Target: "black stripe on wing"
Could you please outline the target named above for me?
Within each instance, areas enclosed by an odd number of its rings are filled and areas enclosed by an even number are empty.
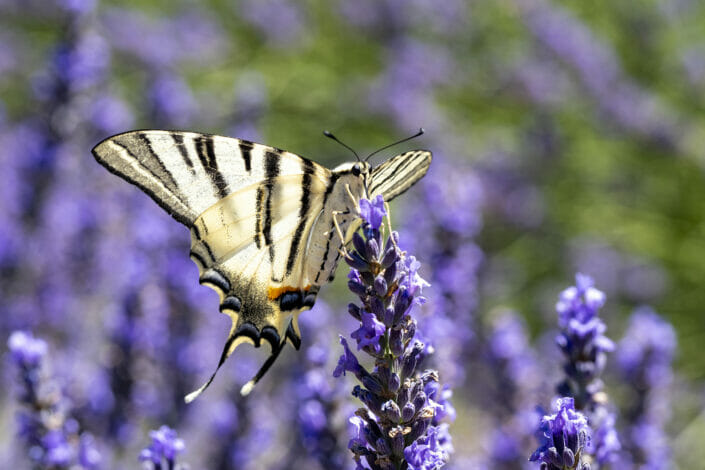
[[[223,175],[218,168],[218,165],[215,153],[213,136],[209,135],[205,135],[194,138],[196,151],[200,161],[216,190],[218,197],[223,198],[228,195],[228,185]]]
[[[267,195],[264,207],[264,213],[262,231],[265,246],[269,246],[269,252],[270,262],[274,261],[274,247],[272,243],[272,236],[271,232],[272,226],[272,200],[275,190],[275,180],[280,172],[280,167],[279,163],[280,155],[269,151],[265,153],[265,179],[263,183],[263,187],[267,191]]]
[[[308,221],[308,214],[311,204],[311,195],[312,177],[315,171],[314,164],[310,160],[304,159],[303,161],[304,173],[302,177],[301,197],[299,211],[299,222],[293,236],[286,265],[286,277],[291,274],[305,227]]]

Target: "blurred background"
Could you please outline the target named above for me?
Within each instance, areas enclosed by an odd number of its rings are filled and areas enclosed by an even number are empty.
[[[610,356],[604,380],[618,415],[625,468],[704,468],[705,408],[705,108],[705,3],[689,0],[559,2],[546,0],[461,1],[285,0],[195,1],[0,0],[0,340],[4,346],[14,330],[29,332],[49,345],[41,379],[50,384],[52,402],[83,449],[97,448],[93,468],[139,468],[138,454],[149,442],[148,431],[165,424],[175,428],[187,447],[179,459],[196,468],[267,469],[353,467],[347,448],[346,419],[357,405],[348,392],[353,385],[330,375],[341,351],[337,339],[354,328],[346,312],[345,266],[312,311],[302,314],[304,348],[281,359],[252,395],[243,400],[237,392],[265,357],[264,351],[241,350],[225,364],[212,387],[191,406],[182,397],[200,385],[217,362],[230,322],[218,312],[217,294],[197,283],[197,267],[188,259],[189,233],[142,193],[97,165],[89,150],[106,136],[137,128],[186,129],[249,139],[298,153],[330,167],[352,158],[348,151],[321,135],[327,129],[363,154],[425,128],[426,135],[375,157],[376,162],[409,148],[429,148],[435,155],[428,177],[392,205],[392,216],[404,246],[423,263],[422,273],[432,284],[420,319],[419,334],[437,349],[433,362],[453,391],[457,418],[451,429],[456,449],[448,468],[523,468],[536,443],[530,432],[539,419],[534,407],[548,408],[561,374],[561,357],[555,345],[557,295],[582,271],[608,296],[601,314],[618,349]],[[46,444],[26,445],[32,432],[18,416],[25,384],[6,347],[0,371],[0,460],[13,468],[36,468]],[[649,378],[635,381],[628,352],[641,347]]]

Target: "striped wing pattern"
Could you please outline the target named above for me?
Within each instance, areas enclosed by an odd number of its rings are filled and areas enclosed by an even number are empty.
[[[382,194],[386,202],[390,201],[407,190],[426,174],[432,159],[432,155],[430,151],[414,150],[396,156],[384,162],[372,170],[371,175],[371,179],[368,190],[371,197]]]
[[[320,283],[315,284],[302,260],[314,223],[318,220],[333,181],[329,170],[297,155],[270,147],[238,139],[187,132],[153,130],[129,132],[112,137],[98,144],[93,150],[96,159],[110,171],[139,187],[176,219],[191,229],[192,239],[191,257],[199,269],[201,283],[214,289],[220,297],[220,310],[232,318],[232,327],[217,368],[241,344],[248,342],[258,347],[263,338],[272,346],[271,363],[287,339],[298,349],[300,342],[296,318],[299,313],[313,305]],[[188,397],[194,399],[213,379],[215,372],[206,385]]]
[[[220,297],[220,310],[232,319],[232,327],[215,371],[201,388],[185,397],[187,402],[192,401],[211,383],[220,367],[240,344],[247,343],[259,347],[263,340],[270,344],[272,352],[260,371],[242,390],[246,394],[272,364],[288,340],[297,350],[301,343],[296,319],[302,311],[312,307],[320,286],[332,279],[340,256],[340,249],[360,222],[357,213],[358,200],[364,194],[363,179],[351,171],[352,164],[344,164],[332,171],[300,156],[271,147],[239,139],[189,132],[157,130],[126,132],[107,139],[92,149],[96,159],[110,171],[139,187],[178,221],[190,228],[192,241],[190,256],[199,268],[199,282],[214,289]],[[431,160],[431,152],[413,151],[396,156],[371,171],[368,190],[371,197],[380,193],[389,201],[405,191],[426,173]],[[334,229],[334,216],[341,231]]]

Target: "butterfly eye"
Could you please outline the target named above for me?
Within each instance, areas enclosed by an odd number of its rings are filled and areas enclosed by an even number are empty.
[[[357,163],[355,164],[354,164],[351,170],[352,174],[355,176],[359,176],[361,173],[361,168],[359,164]]]

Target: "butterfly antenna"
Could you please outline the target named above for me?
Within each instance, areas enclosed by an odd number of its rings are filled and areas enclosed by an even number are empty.
[[[355,151],[355,150],[341,141],[330,132],[326,130],[322,133],[327,137],[330,138],[335,141],[349,150],[354,154],[358,161],[362,161],[358,155]]]
[[[368,161],[370,157],[384,150],[404,142],[408,141],[417,137],[423,134],[424,134],[424,129],[420,128],[418,132],[415,134],[411,136],[398,141],[383,147],[375,151],[366,157],[365,161]]]

